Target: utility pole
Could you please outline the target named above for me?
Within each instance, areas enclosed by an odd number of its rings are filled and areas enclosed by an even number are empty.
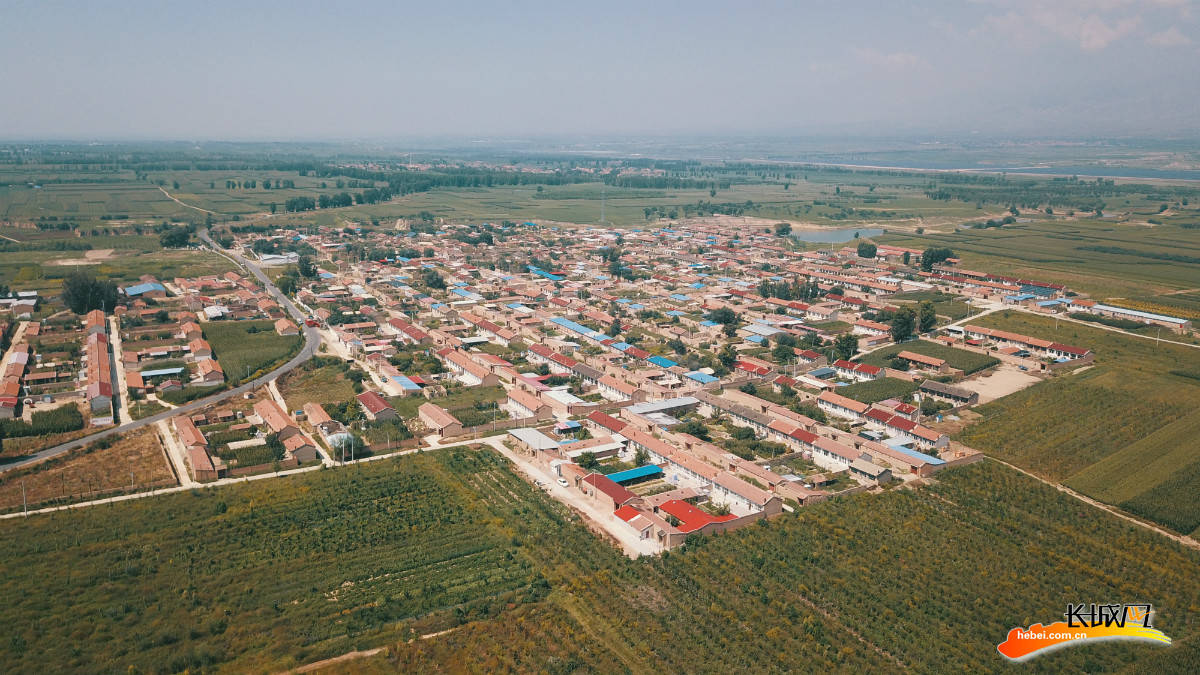
[[[26,493],[24,480],[22,478],[21,483],[23,508],[24,515],[27,516],[28,512]]]

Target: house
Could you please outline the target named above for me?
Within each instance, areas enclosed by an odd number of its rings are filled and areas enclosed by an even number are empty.
[[[197,370],[199,381],[203,383],[209,383],[216,384],[224,381],[225,377],[223,370],[218,361],[210,358],[202,360],[197,363]]]
[[[597,473],[591,473],[584,477],[578,486],[580,490],[610,512],[614,512],[620,507],[640,499],[635,493],[613,481],[603,474]]]
[[[869,406],[865,404],[829,391],[823,391],[817,398],[817,407],[828,413],[852,420],[856,420],[867,412]]]
[[[520,388],[514,388],[509,391],[508,408],[519,418],[542,420],[551,418],[553,413],[551,407],[536,396]]]
[[[602,396],[608,400],[614,401],[645,400],[645,394],[639,391],[638,387],[610,375],[605,375],[600,378],[598,382],[599,391]]]
[[[314,402],[307,402],[302,408],[306,419],[313,428],[317,430],[330,446],[339,447],[352,439],[352,435],[347,431],[342,423],[331,418],[326,412],[321,405]]]
[[[926,380],[918,387],[921,393],[938,399],[947,401],[956,406],[965,405],[976,405],[979,401],[979,393],[963,388],[953,386],[933,380]]]
[[[255,412],[261,419],[263,424],[267,426],[270,432],[278,435],[281,442],[302,432],[294,421],[286,414],[274,400],[264,399],[257,402],[253,408]]]
[[[905,350],[896,353],[896,357],[907,361],[920,369],[941,373],[949,371],[947,362],[943,359],[925,355]]]
[[[207,359],[212,358],[212,351],[211,347],[207,341],[203,339],[196,339],[190,341],[188,345],[190,353],[197,359]]]
[[[883,376],[883,369],[872,365],[844,360],[845,359],[841,359],[834,362],[833,367],[839,376],[857,381],[865,381],[876,380]]]
[[[283,441],[286,453],[301,463],[309,462],[317,459],[317,448],[309,439],[302,434],[295,434]]]
[[[191,419],[185,416],[181,415],[173,418],[173,423],[177,434],[181,442],[186,450],[190,451],[198,448],[206,451],[208,447],[208,442],[201,431],[197,428]]]
[[[275,331],[282,336],[294,336],[299,334],[299,328],[291,321],[285,318],[282,318],[277,320],[274,324]]]
[[[418,409],[418,415],[421,422],[430,430],[435,432],[442,438],[457,436],[463,433],[463,424],[449,412],[433,403],[424,403]]]
[[[376,421],[382,421],[398,419],[398,413],[379,393],[372,391],[367,391],[360,394],[356,397],[365,414],[369,420]]]
[[[181,329],[180,334],[181,338],[190,342],[194,340],[200,340],[203,336],[202,330],[198,323],[191,321],[187,321],[181,325]]]

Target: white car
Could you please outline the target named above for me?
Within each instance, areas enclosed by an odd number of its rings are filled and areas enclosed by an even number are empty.
[[[560,478],[556,481],[560,486],[565,488],[569,486],[569,485],[568,481],[564,478]]]

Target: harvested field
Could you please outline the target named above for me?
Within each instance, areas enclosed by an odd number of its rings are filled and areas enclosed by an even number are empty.
[[[154,430],[142,430],[135,433],[120,437],[111,447],[77,451],[62,458],[42,463],[28,469],[0,474],[0,509],[8,511],[22,508],[22,482],[28,506],[58,501],[75,501],[119,492],[138,491],[175,484],[174,475],[168,465]]]

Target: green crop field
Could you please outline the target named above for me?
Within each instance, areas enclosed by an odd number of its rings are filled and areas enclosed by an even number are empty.
[[[884,377],[877,380],[860,382],[837,388],[836,393],[864,403],[874,403],[891,398],[910,402],[911,394],[918,389],[918,383],[895,378]]]
[[[0,611],[11,633],[0,645],[0,667],[9,672],[179,672],[275,672],[355,650],[387,645],[388,651],[370,660],[337,663],[337,672],[451,671],[615,672],[714,672],[787,671],[927,672],[1010,672],[995,647],[1012,627],[1060,619],[1067,603],[1092,598],[1152,602],[1158,627],[1177,641],[1173,648],[1129,643],[1104,643],[1061,650],[1020,666],[1030,672],[1183,672],[1195,664],[1200,555],[989,461],[945,472],[933,486],[832,500],[732,534],[703,538],[683,551],[632,562],[587,529],[569,511],[514,475],[494,452],[460,449],[421,454],[347,468],[1,522],[4,605]],[[410,642],[410,638],[445,630],[448,634]]]
[[[994,357],[922,340],[915,340],[896,345],[892,345],[869,353],[860,358],[861,362],[882,367],[889,365],[892,357],[901,351],[908,351],[945,360],[950,367],[963,370],[965,374],[971,374],[998,364],[999,360]]]
[[[1200,446],[1195,442],[1200,425],[1200,380],[1172,373],[1200,361],[1200,351],[1075,324],[1060,323],[1056,333],[1052,318],[1001,312],[980,318],[980,324],[1091,348],[1096,354],[1094,366],[1078,373],[1059,376],[977,408],[984,420],[960,433],[960,441],[1072,487],[1091,497],[1120,506],[1185,534],[1200,528],[1200,515],[1194,495],[1200,494]]]
[[[274,322],[269,320],[253,321],[224,321],[203,323],[203,332],[224,372],[229,383],[234,385],[252,378],[258,373],[280,364],[299,351],[303,341],[303,336],[280,336],[273,329]]]

